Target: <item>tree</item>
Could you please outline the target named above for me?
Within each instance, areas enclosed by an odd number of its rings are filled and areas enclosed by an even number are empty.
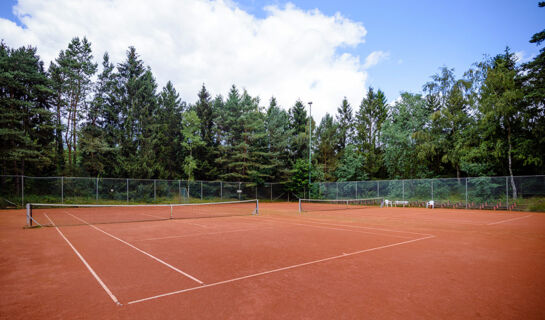
[[[352,108],[345,97],[342,102],[340,107],[337,110],[337,117],[336,115],[339,131],[338,137],[339,137],[338,147],[338,151],[342,152],[344,150],[348,143],[350,143],[352,139],[353,129],[353,121]]]
[[[540,169],[536,172],[543,174],[545,171],[545,47],[542,47],[538,55],[532,60],[522,65],[522,71],[519,75],[524,94],[524,102],[527,106],[528,110],[525,121],[525,127],[531,131],[531,138],[526,142],[530,142],[525,147],[525,151],[527,156],[524,162],[525,166],[533,165]],[[545,29],[532,36],[530,43],[534,43],[539,46],[545,41]],[[538,7],[545,8],[545,2],[540,2]]]
[[[156,158],[160,165],[160,178],[169,179],[180,178],[181,174],[179,164],[183,162],[184,157],[183,142],[185,137],[183,133],[185,129],[188,134],[193,132],[195,120],[191,119],[192,115],[186,115],[187,117],[183,118],[183,112],[186,105],[181,100],[171,81],[169,80],[158,96],[158,129],[153,143],[155,148]],[[184,128],[184,124],[189,125],[191,129]],[[197,140],[191,136],[190,140]]]
[[[2,42],[0,46],[0,159],[3,174],[20,174],[37,173],[48,168],[51,163],[51,159],[53,152],[53,130],[52,115],[49,109],[49,102],[53,94],[50,83],[43,68],[43,64],[36,53],[36,48],[30,47],[23,47],[16,49],[9,48]],[[27,170],[30,164],[31,170]]]
[[[335,170],[334,175],[338,181],[358,181],[367,180],[368,177],[364,170],[364,156],[358,151],[356,146],[350,143],[344,150],[338,162]]]
[[[120,115],[119,120],[122,124],[122,133],[120,137],[120,152],[123,171],[125,175],[144,178],[150,178],[158,176],[161,169],[155,153],[157,141],[156,139],[158,127],[157,119],[158,107],[156,92],[157,85],[150,69],[146,68],[133,47],[128,48],[126,61],[118,65],[116,101],[119,105]]]
[[[81,166],[87,174],[94,176],[103,175],[112,176],[118,163],[116,155],[116,145],[118,130],[117,112],[114,111],[116,107],[113,97],[115,88],[114,67],[109,60],[109,56],[106,52],[103,56],[102,70],[94,87],[94,97],[90,104],[86,119],[80,131],[79,148],[81,151]]]
[[[270,162],[271,168],[269,171],[269,175],[273,181],[285,181],[288,179],[290,167],[291,167],[289,155],[289,140],[293,132],[289,124],[289,114],[277,106],[276,98],[272,97],[268,108],[266,112],[265,121],[265,128],[267,136],[267,149],[270,154]]]
[[[203,179],[213,180],[217,176],[218,172],[214,163],[215,158],[217,154],[216,150],[218,146],[215,133],[216,129],[216,118],[217,116],[209,93],[203,83],[203,85],[198,95],[198,100],[194,107],[196,113],[200,120],[200,135],[203,145],[196,149],[196,154],[199,161],[197,167],[196,175]]]
[[[332,116],[326,113],[326,114],[322,119],[316,131],[316,135],[318,142],[316,156],[316,160],[320,165],[321,168],[324,173],[324,178],[327,180],[333,180],[333,175],[331,174],[335,171],[336,155],[336,144],[340,139],[338,136],[337,132],[339,128],[338,124],[334,121]]]
[[[364,97],[356,114],[356,132],[357,144],[360,146],[359,151],[366,157],[366,163],[365,170],[370,177],[377,177],[382,167],[382,151],[380,147],[381,142],[380,138],[384,121],[386,120],[388,107],[384,93],[379,89],[376,93],[372,87],[369,87],[366,97]]]
[[[299,99],[289,111],[290,121],[290,128],[293,133],[290,143],[290,152],[292,155],[293,162],[294,160],[308,157],[308,117],[304,105]]]
[[[204,141],[201,139],[200,132],[200,120],[197,114],[194,110],[190,110],[183,114],[182,125],[182,137],[183,135],[182,145],[189,154],[189,156],[186,156],[183,162],[183,168],[188,180],[193,182],[194,178],[193,173],[197,166],[197,160],[193,156],[193,150],[203,145]]]
[[[471,85],[470,81],[463,79],[455,80],[454,69],[442,67],[440,73],[432,76],[433,81],[429,82],[424,85],[424,91],[427,92],[426,101],[426,105],[429,112],[432,112],[430,126],[418,131],[417,137],[426,142],[421,144],[422,148],[418,150],[420,155],[426,155],[430,158],[439,157],[443,163],[449,163],[455,171],[458,179],[461,175],[461,165],[462,157],[467,153],[466,142],[467,136],[465,130],[468,126],[470,122],[470,118],[467,112],[470,108]]]
[[[68,150],[68,164],[70,173],[74,173],[77,166],[77,145],[78,129],[81,119],[86,115],[89,104],[88,95],[92,86],[91,78],[95,73],[97,69],[97,64],[92,62],[92,55],[91,44],[85,37],[81,41],[77,36],[70,41],[67,49],[59,53],[59,56],[52,65],[50,69],[54,80],[58,81],[55,86],[57,88],[59,98],[56,103],[59,103],[58,109],[62,110],[62,114],[65,120],[64,142]]]
[[[430,114],[427,108],[425,101],[420,94],[402,93],[400,100],[395,102],[391,108],[387,119],[384,123],[381,138],[381,142],[384,146],[384,163],[390,177],[395,179],[416,178],[424,178],[429,177],[430,173],[425,163],[420,161],[416,161],[418,157],[416,145],[417,141],[414,134],[427,124]]]
[[[510,176],[513,198],[517,199],[517,191],[513,176],[513,155],[517,158],[523,158],[525,154],[520,154],[518,147],[520,143],[520,138],[513,134],[520,128],[525,111],[523,107],[520,103],[523,97],[523,93],[522,89],[516,80],[518,71],[516,65],[516,56],[507,48],[504,53],[480,64],[485,76],[481,90],[480,111],[482,115],[481,124],[487,142],[490,150],[498,158],[507,158],[508,171]]]

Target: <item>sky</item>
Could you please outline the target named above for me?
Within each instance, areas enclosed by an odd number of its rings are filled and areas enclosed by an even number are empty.
[[[95,61],[100,64],[106,50],[114,63],[123,62],[128,46],[134,46],[146,65],[150,66],[160,87],[171,80],[185,102],[194,103],[203,83],[212,95],[226,95],[233,84],[261,98],[261,105],[266,107],[272,95],[285,110],[299,99],[305,103],[312,101],[312,115],[317,120],[327,113],[334,114],[345,96],[355,111],[370,86],[383,90],[391,104],[404,91],[419,93],[426,82],[444,66],[454,69],[459,78],[474,63],[503,52],[508,45],[523,63],[537,55],[540,48],[528,42],[533,34],[545,28],[545,8],[538,8],[537,1],[520,0],[424,1],[387,0],[379,1],[337,1],[223,0],[102,0],[84,1],[62,0],[1,0],[0,5],[0,38],[10,47],[35,45],[47,68],[74,36],[86,37],[92,44]]]

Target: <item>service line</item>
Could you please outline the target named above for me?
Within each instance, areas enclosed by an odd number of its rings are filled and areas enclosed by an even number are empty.
[[[68,213],[71,216],[79,220],[93,228],[109,236],[114,239],[115,239],[140,252],[162,264],[175,271],[201,284],[205,284],[202,281],[191,275],[175,267],[160,259],[141,249],[103,230],[72,214]]]

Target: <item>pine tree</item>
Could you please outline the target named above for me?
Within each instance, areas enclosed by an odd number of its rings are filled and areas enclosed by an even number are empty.
[[[198,95],[198,100],[194,107],[196,113],[200,120],[200,137],[204,144],[195,150],[196,158],[199,159],[195,174],[199,179],[208,180],[213,180],[217,176],[218,172],[214,162],[217,155],[216,149],[218,145],[216,139],[216,120],[217,116],[209,93],[204,84],[203,85]]]
[[[387,105],[384,93],[379,89],[376,93],[372,87],[369,87],[366,97],[363,99],[356,116],[356,134],[359,150],[364,156],[366,160],[365,171],[371,177],[378,177],[382,168],[382,151],[380,147],[381,143],[381,137],[382,126],[387,116]]]
[[[289,154],[289,141],[294,131],[290,128],[289,121],[289,114],[277,106],[276,98],[272,97],[265,117],[265,128],[267,136],[267,147],[270,157],[271,170],[269,170],[269,174],[271,177],[271,181],[287,181],[291,166]]]
[[[182,116],[185,106],[181,100],[172,83],[169,80],[166,85],[162,90],[158,98],[158,115],[157,113],[158,128],[154,142],[156,158],[160,166],[160,171],[159,178],[168,179],[180,178],[183,175],[179,164],[183,162],[184,154],[182,145],[183,141],[182,126]]]
[[[332,116],[327,113],[322,119],[316,131],[317,140],[318,140],[316,159],[324,173],[324,178],[327,180],[333,180],[333,173],[335,169],[336,159],[336,144],[340,139],[337,132],[339,128]]]
[[[342,151],[346,148],[347,144],[351,143],[353,131],[353,117],[352,112],[353,114],[352,108],[345,97],[342,102],[341,106],[337,110],[337,116],[336,116],[339,129],[338,142],[338,151]]]
[[[118,66],[118,81],[116,93],[117,102],[120,106],[120,110],[123,133],[120,140],[121,157],[125,175],[134,177],[147,178],[157,177],[160,173],[160,166],[156,160],[155,147],[158,130],[157,116],[158,110],[156,91],[157,86],[150,69],[145,67],[133,46],[127,52],[127,60]]]
[[[87,99],[92,86],[91,78],[95,73],[97,69],[97,64],[92,62],[93,57],[92,55],[91,44],[85,37],[81,41],[77,36],[70,41],[67,49],[60,52],[59,56],[51,66],[51,72],[54,80],[58,81],[55,85],[59,96],[57,109],[60,109],[63,117],[65,126],[64,135],[64,142],[68,151],[68,157],[67,161],[69,173],[74,173],[77,169],[78,154],[77,152],[79,127],[81,121],[88,112],[89,101]],[[57,122],[57,130],[59,125]]]
[[[0,46],[0,160],[2,166],[1,174],[38,174],[42,172],[46,173],[52,161],[54,136],[52,118],[49,102],[53,94],[50,83],[43,68],[43,64],[36,53],[36,48],[28,47],[22,47],[18,49],[11,49],[2,42]]]
[[[290,147],[293,160],[298,159],[302,159],[308,157],[308,118],[307,113],[303,104],[299,99],[289,111],[290,119],[290,128],[293,133],[290,143]]]

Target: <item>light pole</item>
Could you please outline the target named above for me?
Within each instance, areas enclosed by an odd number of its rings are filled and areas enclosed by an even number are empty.
[[[310,195],[311,177],[311,149],[312,145],[311,141],[312,137],[312,119],[311,112],[312,102],[308,102],[309,106],[309,161],[309,169],[308,167],[309,173],[309,197],[310,199]]]

